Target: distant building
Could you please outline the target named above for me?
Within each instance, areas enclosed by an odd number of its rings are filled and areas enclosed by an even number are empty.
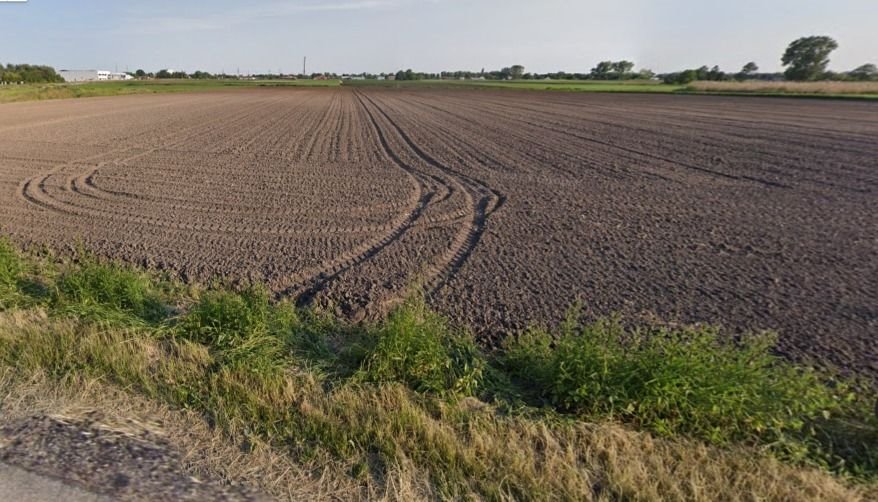
[[[94,81],[99,80],[98,70],[62,70],[57,73],[67,82],[71,82]]]
[[[125,73],[119,73],[102,70],[62,70],[57,73],[67,82],[109,81],[112,80],[130,80],[135,78]]]

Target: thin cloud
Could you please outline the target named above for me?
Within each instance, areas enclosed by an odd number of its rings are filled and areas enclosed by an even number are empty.
[[[140,16],[127,22],[124,31],[131,33],[150,34],[220,30],[262,19],[285,17],[303,13],[358,11],[394,8],[413,3],[411,0],[350,0],[339,2],[319,2],[277,3],[203,14],[196,16]]]

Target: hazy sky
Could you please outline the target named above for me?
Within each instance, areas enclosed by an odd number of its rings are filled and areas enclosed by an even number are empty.
[[[236,72],[301,72],[302,56],[308,55],[310,71],[359,72],[387,72],[409,67],[423,71],[493,68],[523,63],[528,71],[543,72],[559,70],[586,72],[599,60],[625,58],[658,72],[715,64],[733,72],[752,59],[765,71],[780,69],[780,55],[791,40],[803,35],[826,34],[835,37],[840,45],[829,66],[843,71],[867,62],[878,62],[878,0],[324,0],[197,0],[187,1],[161,0],[31,0],[22,4],[0,2],[0,61],[50,64],[59,69],[174,69]]]

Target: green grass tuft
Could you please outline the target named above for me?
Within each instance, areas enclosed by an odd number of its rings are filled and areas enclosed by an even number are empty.
[[[200,299],[174,327],[173,332],[175,336],[206,346],[216,355],[220,363],[259,372],[279,370],[283,366],[285,341],[291,337],[299,324],[295,310],[287,304],[271,305],[267,291],[256,288],[251,288],[242,292],[220,291],[207,291]]]
[[[147,274],[112,263],[99,263],[96,259],[88,258],[78,267],[71,268],[60,275],[56,281],[52,302],[54,307],[62,313],[96,321],[127,324],[157,324],[170,316],[162,291]]]
[[[401,382],[420,392],[448,393],[463,395],[474,395],[482,383],[485,361],[470,337],[450,329],[444,319],[428,310],[423,300],[409,302],[402,307],[395,310],[377,330],[375,347],[365,361],[359,377],[365,380],[379,382]]]
[[[18,303],[19,291],[18,292],[19,282],[24,272],[24,264],[17,252],[9,242],[5,240],[0,240],[0,311],[8,309],[14,306]]]
[[[21,255],[8,240],[0,238],[0,312],[14,308],[20,308],[33,307],[42,303],[46,298],[48,293],[42,277],[35,277],[33,273],[35,266],[30,260],[24,259]],[[48,276],[49,265],[41,264],[43,268],[42,272]]]

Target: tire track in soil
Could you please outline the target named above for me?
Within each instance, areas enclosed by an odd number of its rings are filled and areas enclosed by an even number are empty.
[[[295,299],[298,306],[310,305],[319,293],[346,271],[362,265],[376,256],[394,242],[398,241],[421,217],[422,213],[429,205],[435,193],[424,189],[428,187],[422,175],[405,164],[390,147],[384,133],[369,110],[363,106],[363,110],[368,115],[372,129],[387,157],[409,177],[417,188],[412,197],[416,202],[392,230],[381,237],[340,256],[318,270],[310,270],[301,272],[291,279],[292,285],[275,294],[277,298],[289,297]]]
[[[354,91],[363,106],[367,100],[385,119],[413,153],[428,165],[457,180],[468,191],[468,199],[473,206],[468,210],[470,221],[460,229],[448,252],[421,272],[421,277],[425,294],[430,297],[436,294],[463,266],[477,247],[486,228],[488,218],[506,202],[506,197],[483,182],[446,166],[424,151],[373,99],[359,91]],[[383,302],[383,306],[387,308],[399,302],[402,298],[392,298]],[[401,162],[398,156],[394,155],[385,141],[383,145],[396,162]],[[377,123],[369,112],[377,128]]]
[[[104,189],[96,184],[94,180],[101,167],[105,166],[109,163],[104,163],[87,170],[78,176],[72,177],[69,181],[70,190],[84,196],[109,201],[127,202],[131,199],[161,201],[165,202],[165,207],[175,210],[185,210],[196,211],[200,210],[217,211],[215,207],[205,209],[191,203],[167,202],[171,199],[159,195],[155,196]],[[295,114],[299,108],[310,101],[306,100],[288,108],[283,114],[271,120],[269,124],[281,123],[289,117]],[[189,137],[173,143],[168,146],[146,152],[145,155],[159,150],[164,151],[175,151],[174,147],[189,142],[193,137]],[[254,115],[249,113],[246,117],[242,117],[231,122],[223,122],[223,128],[232,123],[241,123]],[[138,157],[112,161],[113,164],[127,165],[131,161]],[[242,147],[244,149],[258,139],[257,134]],[[256,129],[252,128],[245,131],[248,133]],[[215,130],[220,128],[211,128]],[[313,95],[310,99],[314,99]]]
[[[135,151],[140,152],[127,157],[112,159],[100,162],[92,171],[96,171],[109,164],[123,164],[161,150],[183,144],[197,137],[241,122],[259,114],[265,109],[270,109],[274,102],[270,102],[230,120],[220,117],[213,120],[206,129],[203,123],[184,128],[187,135],[168,144],[162,144],[166,138],[179,138],[180,130],[169,133],[156,140],[156,146],[137,145],[119,148],[84,158],[64,163],[46,173],[36,175],[19,184],[19,195],[26,201],[50,211],[76,216],[86,215],[111,219],[117,219],[115,213],[98,211],[57,200],[48,193],[46,183],[49,178],[68,168],[75,168],[79,164],[88,164],[90,160]],[[74,178],[68,178],[64,188],[77,193]],[[158,224],[158,220],[141,218],[133,221],[152,225]],[[170,224],[169,228],[193,230],[193,228]]]

